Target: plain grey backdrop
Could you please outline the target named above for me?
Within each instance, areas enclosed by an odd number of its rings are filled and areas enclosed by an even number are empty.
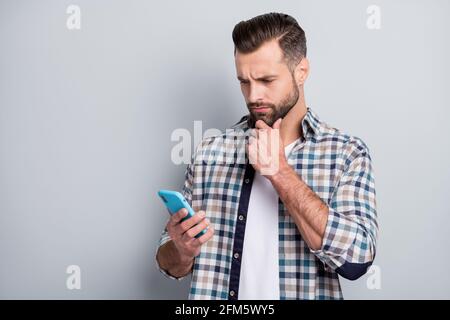
[[[306,102],[326,122],[364,140],[369,147],[374,162],[380,229],[377,255],[374,264],[380,268],[381,288],[373,291],[367,287],[368,274],[355,282],[341,281],[346,299],[450,298],[450,215],[449,194],[450,174],[449,113],[450,1],[355,1],[174,1],[48,0],[36,1],[0,0],[0,298],[59,299],[186,299],[190,278],[180,282],[167,279],[156,269],[154,255],[159,236],[169,216],[155,194],[159,188],[181,189],[185,165],[175,165],[171,160],[171,150],[177,144],[169,139],[176,128],[185,128],[193,134],[194,120],[201,120],[204,128],[227,129],[247,112],[235,73],[231,32],[235,23],[271,11],[285,12],[295,17],[306,32],[311,72],[305,88]],[[68,290],[66,267],[77,264],[81,269],[81,290]],[[69,30],[66,26],[68,6],[74,4],[81,8],[81,30]],[[381,11],[381,28],[373,31],[366,26],[369,5],[378,5]]]

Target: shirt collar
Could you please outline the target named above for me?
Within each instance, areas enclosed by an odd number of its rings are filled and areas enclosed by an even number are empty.
[[[314,135],[318,134],[320,130],[320,126],[321,122],[318,117],[312,110],[310,107],[307,107],[307,112],[302,120],[301,124],[301,128],[303,135],[303,137],[308,137],[310,133]]]

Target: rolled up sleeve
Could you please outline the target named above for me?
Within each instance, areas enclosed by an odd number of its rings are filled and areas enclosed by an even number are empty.
[[[355,147],[346,160],[348,164],[328,205],[329,210],[326,227],[321,248],[317,250],[311,250],[325,265],[330,267],[343,277],[350,280],[355,280],[365,274],[375,257],[378,231],[375,191],[375,186],[371,159],[367,147],[362,143]]]

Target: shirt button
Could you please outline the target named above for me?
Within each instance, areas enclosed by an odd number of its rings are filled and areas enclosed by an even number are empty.
[[[250,181],[250,179],[248,178],[247,179],[246,177],[245,182],[247,185]]]
[[[235,252],[237,253],[234,253],[234,258],[237,259],[239,258],[239,253]]]
[[[244,216],[243,215],[239,215],[238,218],[240,221],[244,220]]]
[[[235,294],[236,293],[232,290],[229,292],[230,296],[234,296]]]

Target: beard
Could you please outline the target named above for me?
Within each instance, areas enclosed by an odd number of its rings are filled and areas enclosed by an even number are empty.
[[[257,120],[263,120],[268,126],[272,127],[275,122],[280,118],[284,118],[289,111],[294,107],[297,102],[299,98],[299,89],[293,76],[292,78],[293,88],[283,100],[277,105],[270,103],[248,103],[247,106],[250,113],[247,121],[249,128],[255,128],[255,124]],[[252,109],[256,107],[263,107],[270,108],[269,112],[253,112]]]

